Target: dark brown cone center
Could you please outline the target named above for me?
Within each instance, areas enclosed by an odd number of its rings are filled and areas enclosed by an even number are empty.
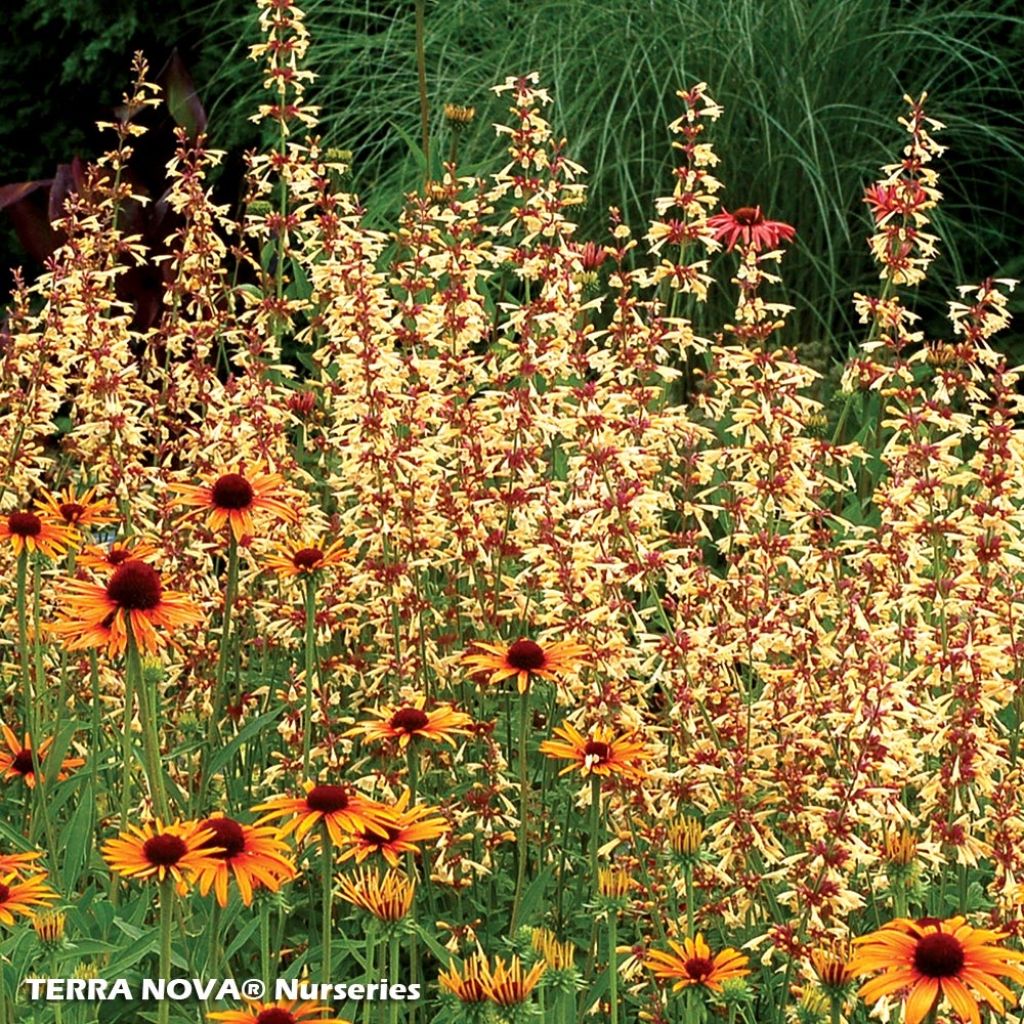
[[[296,1024],[296,1018],[288,1011],[278,1007],[274,1007],[266,1010],[261,1011],[255,1019],[256,1024]]]
[[[86,510],[85,506],[77,503],[63,503],[59,505],[60,513],[65,522],[70,524],[77,523]]]
[[[107,585],[107,595],[115,603],[124,609],[145,611],[154,608],[160,603],[163,590],[158,572],[146,563],[138,560],[128,560],[120,565],[114,573]]]
[[[762,222],[763,218],[759,209],[755,207],[741,207],[733,212],[733,218],[740,224],[744,226],[756,226]]]
[[[7,900],[10,895],[10,887],[3,883],[0,883],[0,906],[2,906]]]
[[[28,775],[34,772],[32,752],[30,749],[23,749],[16,754],[12,760],[12,768],[21,775]]]
[[[944,933],[927,934],[919,940],[914,953],[914,967],[926,977],[938,979],[956,976],[963,967],[965,960],[963,946],[955,936]]]
[[[225,817],[207,819],[201,823],[201,829],[213,831],[214,835],[208,840],[202,844],[202,848],[221,848],[211,854],[218,859],[229,860],[237,856],[245,850],[245,837],[244,832],[240,824],[232,819]]]
[[[178,863],[187,851],[186,843],[178,836],[170,834],[159,834],[147,840],[143,848],[144,855],[149,863],[156,866],[169,867]]]
[[[389,723],[392,729],[410,733],[423,729],[429,723],[429,717],[423,710],[412,707],[406,707],[395,712],[391,718]]]
[[[709,958],[705,957],[691,957],[684,965],[687,973],[690,978],[698,981],[702,981],[712,974],[714,967],[713,961]]]
[[[122,548],[112,548],[107,555],[107,562],[111,565],[115,566],[120,565],[131,558],[131,553],[128,549]]]
[[[302,548],[295,552],[292,557],[293,564],[300,569],[312,569],[323,560],[323,552],[318,548]]]
[[[588,757],[593,757],[598,759],[599,761],[604,762],[608,760],[610,753],[610,748],[608,744],[599,741],[589,740],[584,748],[584,754]]]
[[[254,492],[250,483],[241,474],[234,473],[221,476],[212,486],[212,498],[215,505],[223,509],[232,510],[238,510],[246,508],[253,502]]]
[[[327,814],[345,810],[349,804],[349,797],[344,787],[333,785],[317,785],[306,794],[306,806],[311,810]]]
[[[34,514],[29,512],[13,512],[8,517],[8,526],[11,533],[23,537],[33,537],[39,535],[42,530],[42,520]]]
[[[509,665],[521,671],[531,671],[539,669],[545,664],[545,657],[543,649],[534,641],[523,638],[512,644],[507,653],[507,660]]]

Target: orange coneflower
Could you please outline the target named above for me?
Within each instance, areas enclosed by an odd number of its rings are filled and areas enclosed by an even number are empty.
[[[903,1024],[919,1024],[942,998],[946,999],[954,1012],[965,1020],[980,1024],[978,1000],[984,1000],[997,1012],[1003,1012],[1003,1000],[1013,1004],[1017,998],[1000,979],[1005,977],[1024,984],[1024,969],[1017,965],[1024,957],[1024,953],[994,945],[1006,933],[971,927],[961,915],[947,920],[926,918],[916,921],[899,918],[868,935],[854,940],[856,948],[850,971],[857,976],[880,970],[884,972],[867,982],[857,992],[865,1001],[874,1002],[884,995],[901,992],[905,1000]]]
[[[674,990],[678,991],[689,986],[701,986],[716,992],[721,992],[723,981],[749,974],[748,957],[736,950],[727,948],[713,956],[709,947],[701,934],[697,934],[695,939],[684,938],[681,944],[670,940],[668,944],[673,952],[650,950],[643,964],[650,969],[658,979],[675,981]]]
[[[324,569],[342,564],[349,560],[350,552],[340,540],[325,546],[309,541],[295,541],[289,540],[282,543],[275,552],[265,556],[264,567],[280,576],[289,577],[303,577]]]
[[[12,925],[17,914],[33,917],[32,907],[43,906],[60,898],[46,883],[46,873],[23,879],[13,872],[0,877],[0,923]]]
[[[636,739],[634,733],[616,737],[609,727],[597,726],[588,738],[570,724],[566,723],[552,730],[561,740],[545,740],[539,745],[540,752],[550,757],[569,760],[570,764],[560,772],[561,776],[577,769],[584,776],[596,775],[601,776],[619,775],[631,779],[643,778],[646,774],[641,763],[650,759],[651,755],[642,742]]]
[[[795,235],[795,230],[791,225],[766,219],[759,206],[754,207],[742,207],[730,212],[723,207],[722,212],[707,219],[707,225],[712,231],[716,240],[727,243],[727,251],[731,251],[738,241],[757,252],[765,248],[776,249],[782,241],[791,241]]]
[[[40,851],[30,851],[4,854],[0,852],[0,877],[14,873],[21,876],[34,869],[34,861],[41,859],[45,855]]]
[[[245,906],[251,906],[254,890],[262,886],[275,893],[285,881],[295,878],[296,869],[287,856],[288,848],[280,838],[278,830],[271,826],[245,825],[223,815],[216,815],[201,822],[199,828],[211,831],[211,837],[198,847],[211,853],[212,860],[197,870],[197,881],[201,895],[206,896],[212,887],[219,905],[226,908],[228,901],[228,882],[234,878]]]
[[[333,1013],[331,1007],[313,1002],[283,1001],[265,1002],[256,1001],[248,1002],[244,1010],[217,1011],[207,1015],[207,1020],[224,1022],[224,1024],[307,1024],[349,1024],[341,1019],[323,1015]]]
[[[344,836],[343,844],[346,848],[341,859],[355,858],[358,864],[373,854],[381,855],[391,867],[398,867],[403,854],[418,852],[417,844],[436,839],[450,830],[450,826],[444,818],[431,816],[437,812],[437,808],[426,806],[408,807],[412,792],[407,789],[393,807],[383,807],[381,815],[373,822],[373,828],[364,828],[350,831]]]
[[[341,847],[353,831],[374,832],[383,836],[388,835],[380,823],[387,815],[387,809],[378,803],[356,793],[348,787],[339,785],[304,783],[305,795],[301,797],[278,796],[258,805],[253,809],[266,812],[257,824],[292,816],[281,828],[282,837],[293,833],[299,842],[320,823],[325,824],[332,843]]]
[[[378,716],[378,720],[362,722],[345,734],[350,735],[362,733],[367,739],[380,741],[397,739],[401,748],[406,747],[412,739],[421,738],[445,742],[455,747],[454,736],[471,732],[467,727],[473,722],[470,715],[455,710],[451,705],[443,704],[428,712],[424,710],[425,698],[421,697],[409,704],[381,709],[370,709],[369,713]]]
[[[212,830],[202,828],[198,822],[180,822],[164,825],[159,820],[139,826],[130,825],[117,837],[103,844],[102,853],[110,869],[128,878],[150,879],[154,877],[161,882],[168,876],[174,879],[180,891],[184,891],[187,882],[194,880],[201,870],[216,867],[215,851],[207,844],[214,834]]]
[[[398,871],[389,870],[382,876],[375,870],[358,869],[355,873],[341,878],[341,895],[352,904],[370,913],[379,920],[393,923],[405,918],[412,906],[416,887],[413,881]]]
[[[31,511],[17,511],[0,515],[0,542],[8,539],[16,556],[20,556],[24,550],[31,554],[38,551],[48,558],[54,558],[63,553],[74,538],[74,533],[67,527],[50,522]]]
[[[105,499],[96,499],[96,487],[80,492],[73,486],[69,486],[57,495],[49,493],[36,500],[35,506],[38,513],[56,523],[72,527],[82,527],[107,524],[115,521],[116,517],[113,503]]]
[[[572,641],[560,641],[543,646],[528,638],[521,638],[506,647],[478,641],[473,642],[483,652],[471,652],[463,655],[463,662],[474,672],[490,672],[489,683],[496,683],[513,676],[517,677],[519,693],[525,693],[531,676],[554,680],[558,675],[572,670],[587,652],[587,648]]]
[[[79,552],[77,559],[79,566],[98,570],[107,574],[112,573],[124,563],[131,560],[146,561],[158,553],[156,547],[152,544],[133,538],[114,542],[107,546],[88,545]]]
[[[502,958],[496,957],[494,969],[488,968],[484,980],[484,984],[489,1000],[500,1006],[509,1007],[521,1004],[526,1001],[546,970],[546,962],[542,960],[537,961],[525,976],[518,955],[513,955],[507,969]]]
[[[155,653],[165,644],[158,631],[196,622],[202,618],[202,611],[182,593],[164,590],[158,571],[144,561],[131,559],[122,563],[111,575],[105,586],[88,581],[75,579],[65,583],[63,597],[68,612],[63,619],[49,626],[52,631],[65,638],[67,648],[71,650],[92,647],[105,647],[111,656],[126,650],[129,626],[137,645],[146,653]]]
[[[253,512],[264,511],[290,522],[297,522],[298,515],[282,498],[286,494],[284,477],[277,473],[252,473],[244,475],[240,472],[229,472],[218,477],[211,483],[203,485],[176,485],[172,488],[180,495],[180,504],[201,510],[208,509],[207,524],[212,531],[219,532],[229,524],[235,540],[240,541],[246,536],[254,536]]]
[[[14,732],[5,723],[0,723],[6,750],[0,749],[0,771],[4,780],[20,777],[29,788],[34,788],[36,784],[31,736],[27,734],[21,743]],[[58,782],[68,778],[68,772],[85,764],[83,758],[72,757],[63,759],[57,777]],[[47,753],[53,742],[52,736],[41,743],[35,755],[41,769]]]
[[[488,994],[485,985],[488,969],[487,960],[479,953],[470,956],[465,962],[461,969],[452,964],[449,968],[438,973],[438,981],[442,988],[451,993],[464,1004],[482,1004],[488,1000]]]

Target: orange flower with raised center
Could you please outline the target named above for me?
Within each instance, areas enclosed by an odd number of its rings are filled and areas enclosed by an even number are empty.
[[[513,955],[507,968],[501,957],[496,957],[494,969],[488,968],[484,980],[484,986],[489,1000],[500,1006],[507,1007],[518,1006],[526,1001],[544,973],[547,966],[545,961],[539,959],[524,976],[520,959],[517,955]]]
[[[382,876],[375,870],[357,869],[355,873],[341,878],[341,895],[349,902],[384,922],[396,922],[406,918],[412,906],[416,887],[413,881],[398,871],[389,870]]]
[[[738,241],[755,252],[759,252],[763,249],[776,249],[782,241],[791,241],[795,236],[795,228],[782,222],[765,219],[759,206],[755,207],[742,207],[730,212],[723,207],[722,212],[707,219],[707,225],[712,231],[716,240],[727,243],[727,251],[732,251]]]
[[[74,540],[74,533],[67,527],[53,523],[30,511],[16,511],[0,515],[0,542],[8,540],[16,556],[20,556],[24,552],[31,554],[37,551],[52,559],[61,555]]]
[[[57,494],[48,493],[36,501],[35,506],[38,513],[56,523],[71,527],[84,527],[107,524],[115,521],[116,517],[113,503],[106,499],[97,499],[95,487],[80,492],[72,485]]]
[[[6,724],[0,723],[7,750],[0,749],[0,771],[4,780],[19,778],[30,788],[35,788],[36,782],[31,736],[26,734],[23,741],[19,741],[16,735]],[[61,782],[67,778],[70,771],[82,766],[85,762],[83,758],[72,757],[63,759],[56,779]],[[43,741],[34,756],[45,776],[44,761],[53,741],[52,737]]]
[[[750,973],[747,956],[734,949],[727,948],[713,955],[702,935],[698,934],[694,939],[685,938],[681,943],[669,940],[670,952],[659,950],[650,950],[643,963],[661,980],[675,981],[674,992],[690,986],[702,987],[721,993],[723,981],[744,976]]]
[[[102,854],[111,870],[125,877],[143,880],[154,878],[161,882],[168,877],[174,878],[179,892],[184,892],[202,869],[216,867],[215,851],[207,844],[214,835],[213,830],[202,828],[198,822],[177,822],[165,825],[159,820],[139,826],[130,825],[117,837],[109,840],[103,845]]]
[[[315,828],[322,823],[326,826],[332,845],[341,846],[345,844],[350,834],[356,832],[371,832],[381,836],[388,836],[381,822],[386,819],[387,809],[380,804],[356,793],[348,787],[339,785],[305,783],[305,796],[299,797],[278,796],[256,806],[254,810],[267,812],[256,823],[291,817],[281,828],[282,837],[294,833],[296,840],[300,842]]]
[[[146,562],[130,559],[116,568],[104,586],[84,580],[72,580],[64,583],[63,598],[68,614],[49,628],[64,639],[68,650],[103,646],[111,656],[126,650],[129,628],[139,648],[147,653],[157,653],[166,642],[158,630],[168,630],[184,625],[198,622],[203,618],[201,610],[182,593],[164,590],[158,571]]]
[[[203,485],[174,485],[172,489],[180,495],[180,504],[200,510],[208,510],[206,522],[211,530],[219,534],[228,524],[235,540],[241,542],[245,536],[255,536],[254,513],[265,513],[288,522],[297,522],[298,514],[284,499],[287,493],[284,476],[277,473],[251,473],[231,472],[219,476],[211,483]]]
[[[412,792],[407,789],[393,807],[382,807],[382,812],[373,823],[373,827],[350,831],[344,836],[342,860],[353,858],[360,864],[369,856],[377,854],[383,857],[391,867],[398,867],[404,854],[418,852],[418,843],[425,843],[440,837],[450,830],[450,826],[444,818],[431,816],[437,814],[437,808],[428,806],[408,806]]]
[[[109,546],[88,545],[79,552],[77,559],[78,565],[87,568],[94,569],[109,575],[126,562],[132,560],[147,561],[157,554],[155,545],[134,539],[113,542]]]
[[[8,925],[14,924],[16,914],[33,917],[33,907],[40,907],[57,900],[59,896],[46,883],[47,877],[45,873],[28,878],[21,879],[16,873],[9,873],[0,877],[0,923]]]
[[[885,995],[901,993],[904,1001],[904,1024],[919,1024],[943,998],[961,1019],[980,1024],[978,1000],[984,1000],[997,1014],[1004,1011],[1003,1003],[1016,1004],[1016,995],[1000,980],[1005,977],[1024,984],[1023,953],[995,945],[1006,933],[971,927],[961,915],[947,920],[926,918],[916,921],[900,918],[865,936],[854,940],[855,952],[850,967],[851,974],[859,976],[877,971],[883,972],[861,986],[857,994],[872,1004]]]
[[[326,546],[306,541],[285,541],[276,552],[264,557],[264,567],[277,575],[290,578],[305,577],[330,567],[346,563],[350,558],[350,553],[342,541],[336,541]]]
[[[562,776],[577,769],[584,777],[592,775],[605,776],[618,775],[625,778],[636,779],[647,777],[642,763],[649,760],[652,756],[643,743],[632,734],[616,736],[609,727],[597,726],[588,737],[567,722],[552,730],[561,740],[546,740],[539,745],[540,752],[552,758],[568,760],[570,764],[561,771]]]
[[[468,733],[472,718],[467,714],[457,711],[450,705],[440,705],[429,712],[424,709],[426,699],[421,697],[411,704],[380,709],[370,709],[370,713],[377,716],[377,720],[363,722],[348,731],[346,735],[362,734],[369,740],[384,741],[397,739],[400,747],[404,749],[412,740],[422,738],[455,746],[455,736]]]
[[[464,654],[462,661],[473,672],[490,672],[488,682],[493,684],[514,676],[517,678],[519,693],[527,691],[531,676],[552,680],[575,669],[579,663],[588,652],[587,648],[572,641],[560,641],[543,646],[527,638],[520,638],[509,646],[503,647],[480,641],[473,642],[480,651]]]
[[[283,1000],[271,1003],[255,1001],[247,1003],[246,1009],[242,1010],[216,1011],[207,1015],[207,1020],[223,1022],[223,1024],[350,1024],[350,1022],[330,1016],[323,1016],[333,1012],[331,1007],[313,1002],[304,1002]]]
[[[438,981],[441,987],[455,996],[460,1002],[472,1005],[488,1002],[488,995],[485,983],[488,971],[487,960],[481,954],[474,954],[467,959],[461,968],[452,963],[447,970],[443,970],[438,973]]]
[[[198,869],[196,873],[199,890],[204,897],[212,888],[220,906],[227,907],[229,880],[234,879],[245,907],[252,904],[254,889],[264,887],[276,893],[284,882],[296,877],[296,870],[288,855],[288,847],[279,837],[279,830],[271,826],[245,825],[223,815],[217,815],[200,822],[200,829],[211,831],[211,836],[198,848],[210,852],[211,861]]]

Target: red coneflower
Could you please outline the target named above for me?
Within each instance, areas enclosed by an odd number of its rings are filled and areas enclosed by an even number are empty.
[[[359,864],[373,854],[381,855],[391,867],[399,867],[403,853],[416,853],[419,844],[436,839],[451,829],[448,822],[440,817],[434,817],[438,808],[427,806],[408,806],[411,798],[411,791],[407,789],[393,807],[382,807],[371,828],[351,830],[344,837],[343,844],[346,848],[340,859],[354,858]]]
[[[293,578],[304,577],[327,568],[345,563],[350,557],[349,551],[340,540],[325,546],[312,541],[288,541],[284,542],[277,551],[265,557],[264,562],[265,568],[280,576]]]
[[[297,522],[298,515],[283,499],[286,493],[284,476],[277,473],[253,473],[229,472],[204,485],[174,485],[173,490],[180,495],[180,504],[200,510],[208,510],[207,524],[212,531],[219,533],[228,524],[235,540],[240,542],[245,537],[255,535],[253,513],[264,512],[289,522]]]
[[[146,653],[155,653],[166,643],[159,631],[201,621],[202,611],[183,594],[164,589],[158,571],[144,561],[132,559],[122,563],[111,575],[105,586],[78,579],[64,583],[63,598],[68,611],[63,618],[50,626],[51,630],[64,638],[68,650],[104,646],[111,656],[126,650],[129,626],[137,645]]]
[[[48,558],[55,558],[63,553],[73,540],[74,534],[68,527],[48,521],[31,511],[16,511],[0,516],[0,541],[8,540],[16,556],[20,556],[24,550],[30,554],[38,551]]]
[[[332,1012],[331,1007],[312,1002],[284,1001],[270,1003],[257,1001],[249,1002],[245,1010],[216,1011],[207,1015],[207,1020],[223,1022],[223,1024],[349,1024],[335,1017],[323,1016]]]
[[[713,955],[702,935],[698,934],[694,939],[685,938],[681,944],[671,940],[667,943],[672,951],[651,950],[643,963],[661,980],[675,980],[674,992],[690,986],[704,987],[716,992],[721,992],[723,981],[749,974],[748,957],[736,950],[727,948]]]
[[[36,784],[36,779],[33,761],[33,750],[31,736],[26,734],[23,742],[18,740],[17,736],[6,724],[0,723],[0,726],[7,750],[0,749],[0,772],[5,780],[20,777],[27,787],[34,788]],[[82,758],[72,757],[62,760],[60,769],[56,777],[58,781],[63,781],[73,769],[80,767],[86,762]],[[35,755],[41,769],[44,761],[53,741],[52,736],[41,743]]]
[[[738,241],[757,252],[767,249],[777,249],[781,241],[791,241],[795,235],[795,228],[782,222],[769,220],[764,217],[759,206],[755,207],[742,207],[730,212],[723,207],[722,212],[707,219],[707,224],[714,234],[716,240],[727,243],[727,251],[732,251]]]
[[[114,542],[107,546],[88,545],[79,552],[77,559],[78,565],[84,568],[96,569],[106,574],[112,573],[125,562],[130,560],[147,561],[157,554],[157,549],[153,544],[133,538]]]
[[[198,822],[177,822],[165,825],[158,820],[141,826],[129,825],[126,830],[103,845],[102,854],[110,869],[126,877],[144,879],[155,878],[161,882],[167,877],[173,878],[181,893],[203,868],[216,868],[215,850],[208,845],[214,834],[212,830],[202,828]]]
[[[513,676],[517,677],[519,693],[526,692],[531,676],[553,680],[575,668],[588,652],[586,647],[572,641],[563,641],[542,645],[527,638],[520,638],[506,648],[481,641],[473,642],[482,651],[466,653],[462,659],[472,672],[490,672],[488,682],[492,684]]]

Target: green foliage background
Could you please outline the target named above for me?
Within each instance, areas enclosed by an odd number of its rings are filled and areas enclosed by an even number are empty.
[[[797,306],[789,335],[822,364],[844,356],[857,335],[849,299],[875,279],[863,239],[869,231],[860,191],[892,150],[902,93],[931,92],[930,113],[949,126],[938,138],[950,148],[940,167],[945,198],[936,223],[945,243],[920,310],[940,337],[945,296],[958,284],[993,274],[1024,277],[1024,23],[1014,2],[843,0],[644,0],[430,0],[426,4],[426,58],[435,161],[450,145],[441,113],[445,101],[476,105],[479,117],[461,142],[461,167],[486,172],[500,166],[503,151],[490,126],[505,113],[488,88],[508,75],[536,69],[555,99],[554,123],[570,140],[570,152],[590,170],[591,200],[580,233],[601,238],[611,203],[641,232],[652,214],[654,197],[671,191],[668,123],[680,111],[673,91],[701,79],[727,111],[714,130],[726,207],[761,204],[769,216],[795,224],[799,239],[785,266],[784,300]],[[0,48],[5,87],[0,133],[0,181],[48,175],[57,162],[97,146],[90,123],[118,100],[127,80],[130,52],[142,46],[156,71],[176,44],[190,67],[209,113],[212,144],[232,150],[220,198],[237,196],[238,154],[257,141],[249,120],[260,90],[258,70],[245,56],[259,35],[255,6],[248,1],[28,0],[11,18],[12,31]],[[386,225],[421,175],[413,0],[307,0],[301,4],[313,41],[309,63],[320,76],[310,98],[321,106],[327,143],[355,151],[353,179],[374,221]],[[725,295],[707,309],[710,328],[729,312]]]

